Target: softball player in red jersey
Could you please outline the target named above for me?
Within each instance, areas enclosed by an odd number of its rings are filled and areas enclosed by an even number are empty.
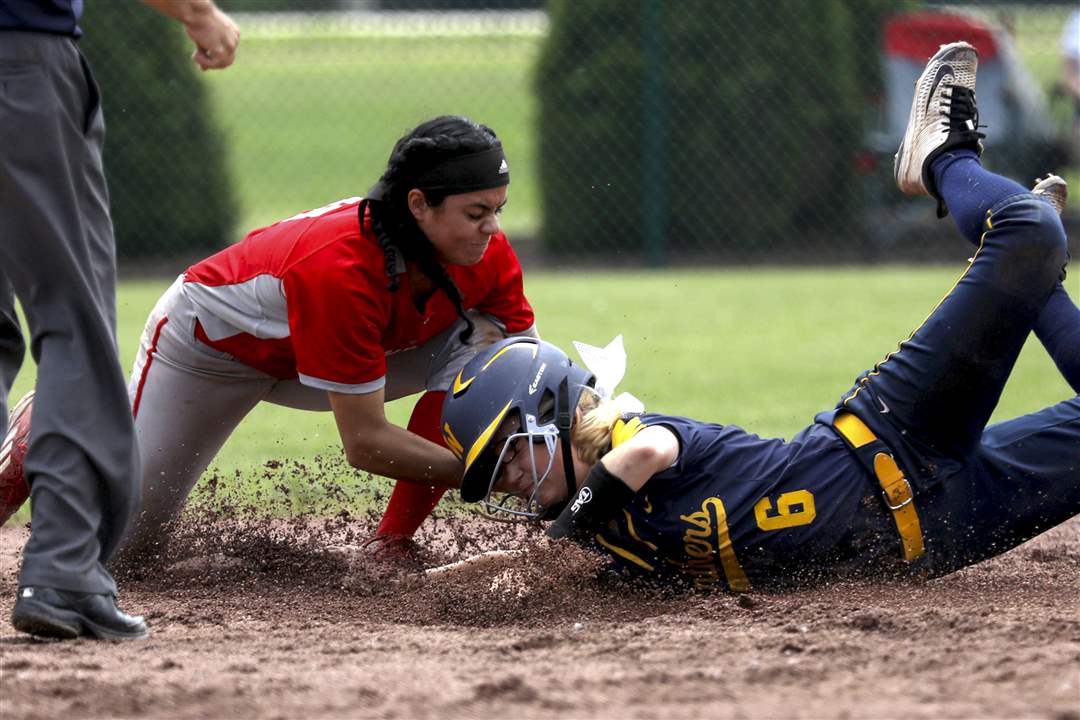
[[[439,117],[421,125],[397,142],[384,175],[367,197],[345,199],[252,232],[243,241],[189,268],[160,299],[147,321],[128,389],[143,463],[142,509],[118,556],[127,563],[157,554],[166,523],[178,515],[190,490],[239,422],[261,400],[304,410],[333,410],[348,461],[359,470],[420,483],[398,503],[404,510],[403,535],[410,535],[442,495],[431,486],[452,487],[460,484],[461,466],[441,442],[438,421],[444,392],[459,369],[478,350],[508,335],[535,335],[533,311],[524,295],[520,265],[497,220],[507,196],[508,168],[499,140],[488,128],[459,117]],[[390,424],[383,413],[384,402],[423,391],[408,430]]]

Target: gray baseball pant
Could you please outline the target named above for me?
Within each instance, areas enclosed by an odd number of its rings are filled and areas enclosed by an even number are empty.
[[[116,585],[104,566],[118,544],[138,504],[138,456],[115,336],[115,247],[101,154],[106,130],[93,75],[73,39],[46,34],[0,31],[0,268],[23,306],[31,336],[30,349],[39,369],[25,473],[31,489],[32,530],[24,551],[19,583],[81,592],[116,593]],[[20,364],[22,343],[13,339],[14,314],[11,293],[0,287],[0,373],[5,397],[14,368]]]

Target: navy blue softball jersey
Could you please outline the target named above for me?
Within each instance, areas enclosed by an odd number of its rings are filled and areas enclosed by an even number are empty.
[[[788,441],[760,438],[734,426],[714,425],[668,415],[644,414],[613,430],[613,446],[633,435],[633,426],[662,424],[676,434],[681,450],[675,465],[650,479],[621,514],[594,538],[621,566],[651,575],[686,578],[699,588],[747,589],[751,584],[790,584],[842,575],[895,573],[938,576],[997,555],[1080,513],[1080,396],[994,425],[987,425],[1022,348],[1043,313],[1068,261],[1065,233],[1054,207],[1037,196],[1007,189],[987,210],[978,250],[966,270],[921,326],[871,370],[862,374],[834,410],[818,414],[815,423]],[[855,434],[845,421],[854,451],[833,427],[849,414],[864,426]],[[1059,342],[1054,358],[1059,368],[1068,367],[1076,346]],[[1055,322],[1067,328],[1077,315],[1059,309]],[[948,203],[955,213],[966,198],[954,192]],[[881,491],[890,487],[889,507]]]
[[[815,423],[789,440],[762,438],[735,426],[712,424],[670,415],[644,414],[628,422],[631,427],[661,425],[675,433],[681,446],[675,465],[653,476],[616,518],[596,535],[596,541],[626,569],[663,577],[680,576],[699,589],[726,588],[745,591],[752,584],[798,578],[834,564],[847,553],[858,524],[851,521],[858,513],[869,511],[887,532],[885,509],[876,507],[878,486],[837,433],[827,425]],[[890,550],[900,546],[893,529]],[[616,442],[634,434],[615,433]]]

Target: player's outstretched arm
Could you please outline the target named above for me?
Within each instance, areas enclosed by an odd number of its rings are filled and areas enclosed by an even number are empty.
[[[655,474],[671,466],[677,458],[679,449],[678,439],[672,431],[660,425],[654,425],[643,429],[631,438],[603,456],[602,461],[611,472],[619,477],[632,489],[636,492]]]
[[[588,537],[612,518],[633,499],[634,494],[655,474],[671,466],[676,460],[679,446],[676,435],[663,426],[653,426],[644,429],[605,455],[593,467],[576,495],[547,530],[548,536],[556,539]]]
[[[462,465],[451,451],[387,421],[384,410],[385,396],[382,389],[375,392],[360,394],[329,393],[330,403],[348,461],[355,468],[386,477],[422,481],[449,487],[461,487]]]
[[[218,8],[212,0],[143,0],[143,2],[163,14],[179,21],[183,24],[189,37],[197,46],[191,57],[202,70],[217,69],[224,69],[233,63],[239,41],[240,31],[232,19]]]

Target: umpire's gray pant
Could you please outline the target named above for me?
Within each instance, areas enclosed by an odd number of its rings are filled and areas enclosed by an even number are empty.
[[[97,86],[73,39],[45,34],[0,31],[0,270],[7,282],[0,284],[0,378],[4,400],[23,353],[8,283],[22,304],[31,332],[31,352],[39,366],[32,429],[24,470],[31,488],[32,524],[20,574],[19,583],[76,591],[116,593],[115,583],[103,565],[117,545],[138,503],[138,458],[134,442],[133,424],[115,338],[115,249],[101,154],[105,131]]]

